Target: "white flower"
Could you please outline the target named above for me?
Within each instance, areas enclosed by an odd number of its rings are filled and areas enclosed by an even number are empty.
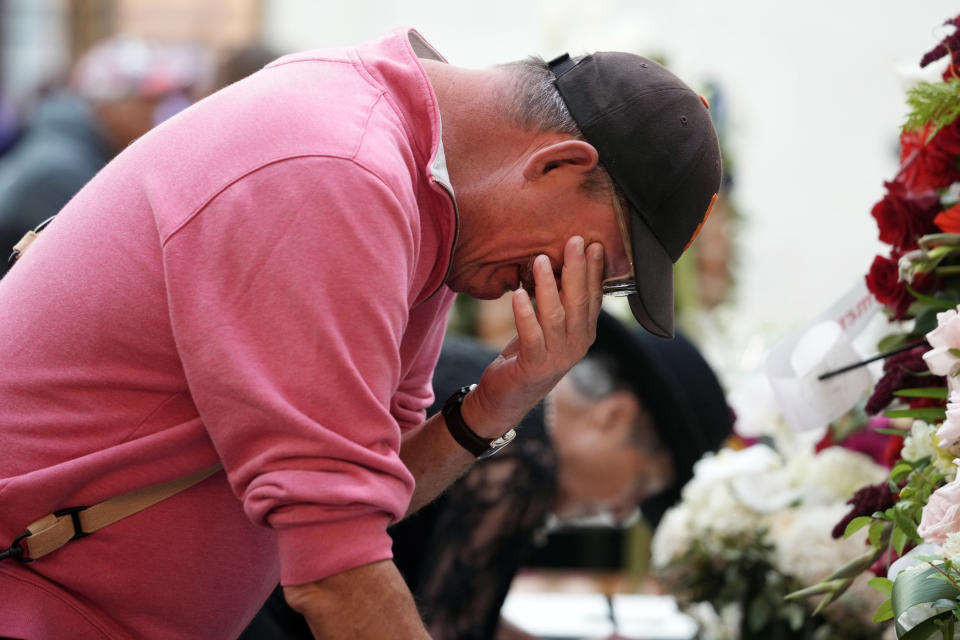
[[[925,263],[928,259],[928,253],[921,249],[916,249],[901,256],[898,262],[898,269],[899,279],[909,284],[913,284],[914,275],[918,268],[924,270]]]
[[[665,567],[669,562],[689,548],[692,541],[688,510],[685,503],[682,502],[666,511],[655,531],[651,544],[651,560],[654,567],[659,568]]]
[[[915,420],[912,425],[910,433],[905,437],[903,446],[901,450],[901,457],[910,461],[917,461],[927,457],[936,458],[938,450],[937,444],[935,438],[937,428],[921,420]]]
[[[912,426],[910,434],[905,437],[903,446],[901,450],[901,457],[909,461],[916,461],[929,457],[935,469],[944,475],[947,482],[951,482],[957,477],[957,467],[951,452],[940,447],[940,439],[937,434],[938,428],[921,420],[915,420]]]
[[[947,537],[942,546],[942,554],[955,562],[960,561],[960,532],[947,533]]]
[[[833,539],[831,535],[832,528],[847,514],[849,507],[840,501],[830,505],[802,506],[775,514],[770,520],[770,537],[776,549],[772,559],[776,567],[783,573],[795,576],[805,587],[815,584],[865,550],[866,530],[861,530],[849,538]]]
[[[949,351],[953,349],[960,349],[960,318],[955,308],[937,314],[938,327],[926,334],[926,338],[932,349],[924,354],[923,357],[930,371],[937,375],[944,376],[950,376],[960,368],[960,360]]]
[[[868,455],[840,447],[828,447],[813,457],[807,468],[800,467],[803,473],[797,477],[797,482],[806,484],[808,488],[805,502],[817,501],[825,504],[844,503],[859,489],[868,485],[874,485],[884,481],[888,475],[888,470],[875,462]]]
[[[758,444],[741,450],[725,448],[714,454],[708,454],[694,464],[694,482],[709,483],[749,474],[761,472],[782,466],[782,461],[779,455],[770,447],[762,444]]]
[[[682,490],[683,502],[688,509],[687,524],[692,534],[702,539],[709,546],[719,538],[747,534],[757,531],[761,521],[761,515],[742,500],[734,488],[744,478],[760,478],[766,473],[782,464],[780,457],[771,449],[763,445],[756,445],[742,450],[722,449],[715,455],[709,454],[695,464],[693,478]]]

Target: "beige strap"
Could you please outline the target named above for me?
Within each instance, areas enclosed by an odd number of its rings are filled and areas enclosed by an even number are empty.
[[[22,255],[38,236],[37,232],[33,230],[29,230],[24,235],[13,247],[13,252],[18,255]]]
[[[96,531],[142,510],[197,484],[222,469],[222,465],[218,464],[185,477],[119,495],[89,507],[72,510],[64,510],[44,516],[27,527],[27,534],[19,542],[23,550],[22,560],[27,561],[37,559],[58,549],[73,539]]]

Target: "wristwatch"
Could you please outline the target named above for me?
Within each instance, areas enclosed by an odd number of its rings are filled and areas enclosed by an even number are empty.
[[[452,437],[464,448],[478,458],[484,458],[489,457],[508,444],[517,436],[514,427],[499,437],[491,440],[480,437],[470,429],[463,419],[461,412],[462,403],[467,394],[475,388],[477,384],[472,384],[461,388],[447,399],[442,410],[446,426]]]

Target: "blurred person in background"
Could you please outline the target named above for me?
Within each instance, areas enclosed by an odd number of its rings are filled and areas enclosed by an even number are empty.
[[[190,61],[191,49],[170,45],[160,45],[129,37],[117,36],[97,43],[82,56],[73,67],[67,88],[49,93],[37,106],[35,115],[23,127],[18,139],[0,159],[0,276],[8,270],[7,258],[13,247],[25,233],[59,211],[73,195],[119,152],[159,122],[185,106],[189,101],[187,95],[195,82]]]
[[[561,525],[590,516],[605,516],[622,527],[639,513],[654,527],[667,508],[679,500],[680,490],[692,476],[693,465],[704,453],[718,449],[732,432],[734,422],[718,378],[697,349],[682,333],[668,342],[627,326],[601,311],[595,343],[539,406],[521,423],[515,443],[496,456],[479,461],[434,502],[389,529],[393,542],[394,560],[415,597],[431,637],[437,640],[469,640],[529,638],[499,615],[513,579],[552,520]],[[448,335],[432,379],[436,397],[441,399],[479,376],[498,353],[472,337]],[[302,617],[287,606],[278,587],[240,640],[306,640],[313,637]],[[440,410],[436,403],[427,413]]]
[[[234,48],[228,51],[219,64],[215,75],[213,89],[217,90],[230,85],[254,73],[280,57],[281,53],[272,47],[261,42],[254,41]]]
[[[22,125],[20,117],[16,110],[11,103],[0,96],[0,155],[6,152],[16,141],[19,137],[22,131]]]

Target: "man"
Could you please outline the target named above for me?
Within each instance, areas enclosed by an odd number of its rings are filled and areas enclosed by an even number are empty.
[[[642,504],[643,516],[655,527],[664,509],[678,500],[681,488],[692,476],[693,463],[705,453],[717,449],[732,432],[733,420],[718,379],[695,346],[680,334],[668,342],[629,328],[602,311],[597,324],[597,337],[587,354],[557,385],[546,400],[546,412],[539,406],[524,419],[515,442],[501,453],[478,462],[435,501],[390,529],[395,561],[416,601],[433,640],[463,640],[526,637],[500,619],[499,613],[514,576],[523,567],[552,516],[562,523],[586,516],[608,514],[616,521],[627,522]],[[447,336],[433,378],[435,395],[442,398],[479,375],[497,354],[478,341],[462,336]],[[275,591],[240,640],[288,640],[309,638],[311,633],[301,617],[284,604],[281,591]]]
[[[181,63],[188,50],[167,46],[154,45],[137,39],[118,37],[101,41],[83,55],[73,69],[69,88],[54,92],[40,103],[36,114],[12,149],[0,159],[0,277],[6,272],[11,248],[25,233],[59,211],[67,201],[117,153],[157,123],[157,107],[170,97],[189,89],[194,80]]]
[[[288,601],[320,637],[426,637],[412,599],[392,561],[386,526],[431,500],[475,459],[509,440],[510,431],[585,352],[593,337],[604,277],[637,282],[634,305],[648,327],[671,333],[669,264],[694,236],[719,183],[719,151],[709,115],[697,96],[666,71],[638,57],[611,53],[531,71],[537,81],[522,80],[529,65],[477,71],[447,66],[416,32],[399,30],[384,39],[347,50],[324,50],[289,56],[191,107],[132,144],[78,194],[0,283],[0,342],[10,348],[0,379],[0,446],[18,453],[0,460],[0,548],[10,545],[0,571],[5,606],[0,611],[0,634],[67,637],[81,628],[87,636],[225,638],[238,634],[279,578]],[[419,425],[431,400],[430,380],[454,291],[491,298],[522,285],[513,296],[518,338],[485,371],[474,390],[451,395],[442,413]],[[105,499],[183,478],[201,478],[211,476],[27,564],[19,562],[60,543],[43,534],[61,523],[72,535]],[[622,227],[600,156],[629,204],[631,230]],[[587,139],[554,124],[565,103]],[[641,148],[657,149],[660,164],[642,162]]]

